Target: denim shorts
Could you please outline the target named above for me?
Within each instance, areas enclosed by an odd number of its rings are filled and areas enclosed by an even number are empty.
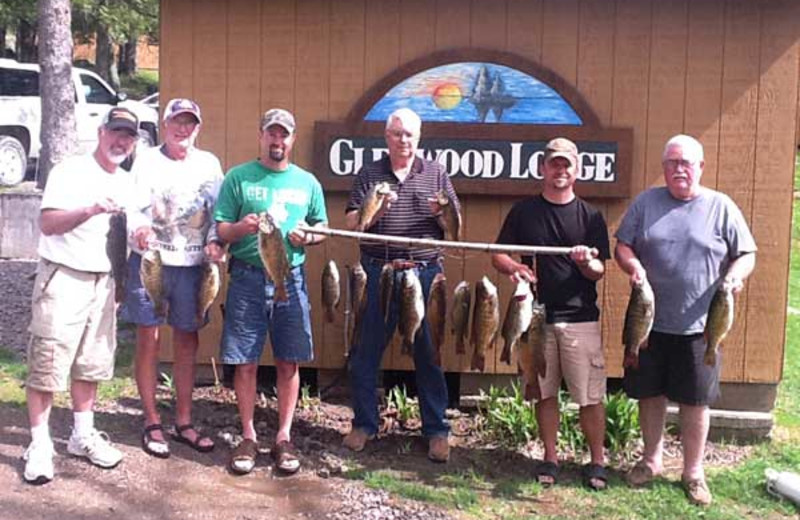
[[[163,266],[162,275],[162,289],[166,312],[166,322],[171,326],[184,332],[195,332],[209,322],[207,314],[199,321],[197,306],[198,294],[203,274],[203,265],[197,266]],[[140,266],[142,258],[140,254],[132,252],[128,261],[128,273],[125,296],[120,313],[121,320],[143,326],[159,326],[165,323],[165,318],[156,316],[153,303],[144,289],[140,276]]]
[[[232,258],[225,308],[221,347],[221,359],[224,364],[242,364],[257,363],[261,358],[268,332],[271,341],[273,357],[278,360],[297,363],[310,362],[314,359],[310,315],[310,307],[303,266],[298,266],[292,269],[286,281],[288,300],[284,302],[274,301],[275,285],[267,279],[263,268]]]

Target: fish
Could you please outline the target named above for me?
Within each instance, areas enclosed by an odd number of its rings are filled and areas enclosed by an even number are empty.
[[[496,338],[499,326],[499,312],[498,293],[497,289],[485,275],[475,286],[475,301],[473,311],[471,338],[474,349],[470,369],[484,371],[485,367],[485,351],[491,347]]]
[[[734,302],[733,289],[731,285],[723,283],[715,292],[710,305],[706,322],[704,333],[707,344],[704,360],[705,364],[711,366],[715,366],[717,359],[717,349],[720,344],[725,338],[732,327],[735,313]]]
[[[127,266],[128,249],[127,242],[127,218],[125,212],[117,212],[111,214],[109,218],[109,229],[107,234],[106,247],[106,253],[109,259],[111,266],[111,272],[115,285],[115,302],[120,303],[124,298],[128,271]]]
[[[364,315],[366,308],[366,297],[367,275],[365,271],[360,263],[356,263],[354,267],[350,270],[350,281],[351,299],[353,315],[353,331],[351,337],[351,344],[355,344],[360,343],[361,321]]]
[[[155,249],[149,249],[142,257],[140,265],[140,276],[142,284],[149,298],[154,306],[154,311],[156,316],[163,317],[165,313],[163,298],[162,280],[163,276],[163,266],[159,250]]]
[[[203,270],[197,296],[197,320],[201,324],[207,312],[218,295],[220,288],[220,273],[218,263],[207,261],[202,264]]]
[[[392,263],[386,263],[382,268],[380,275],[379,289],[380,299],[380,309],[385,323],[387,322],[394,289],[394,269]]]
[[[516,289],[510,300],[503,323],[502,330],[502,336],[504,340],[504,347],[500,357],[500,361],[511,365],[511,354],[512,348],[516,349],[521,336],[529,329],[532,317],[533,309],[533,295],[530,288],[530,284],[526,281],[522,281],[517,284]]]
[[[413,344],[425,316],[425,307],[421,283],[417,275],[413,269],[407,269],[402,273],[401,282],[401,290],[398,325],[398,331],[403,341],[402,353],[411,355],[413,351]]]
[[[436,354],[436,361],[437,365],[441,366],[441,350],[445,342],[446,318],[447,313],[446,290],[446,279],[444,273],[437,273],[434,278],[430,287],[426,311],[427,320],[430,330],[433,344]]]
[[[546,377],[547,365],[546,367],[545,348],[547,334],[546,327],[546,305],[535,300],[532,303],[532,312],[530,324],[524,338],[524,348],[520,349],[520,358],[523,358],[523,351],[529,352],[529,358],[526,372],[532,375],[529,381],[534,381],[533,374],[537,374],[542,377]]]
[[[366,227],[373,224],[372,220],[381,208],[385,197],[391,193],[391,185],[387,182],[381,182],[372,186],[364,200],[359,211],[359,218],[356,230],[360,232],[365,231]]]
[[[334,260],[329,260],[324,267],[322,275],[322,301],[327,322],[331,323],[334,321],[335,311],[339,303],[341,294],[340,283],[340,276],[338,268]]]
[[[440,190],[436,195],[436,199],[442,211],[439,220],[445,232],[447,239],[451,241],[460,241],[461,235],[462,218],[460,213],[454,204],[452,204],[449,196],[445,190]]]
[[[469,322],[471,306],[471,287],[470,283],[466,281],[462,281],[455,288],[454,293],[453,306],[451,312],[451,320],[452,326],[451,331],[456,340],[456,354],[464,354],[466,351],[465,343],[469,336]]]
[[[639,284],[633,284],[625,316],[622,340],[625,350],[625,359],[630,359],[635,368],[638,364],[638,355],[640,348],[647,348],[647,341],[653,325],[655,310],[655,299],[653,291],[648,281],[644,278]]]
[[[275,223],[269,213],[264,212],[259,215],[258,234],[258,250],[267,275],[272,281],[275,287],[275,293],[274,300],[279,301],[288,301],[288,295],[285,281],[290,274],[290,267],[283,237],[280,229]]]

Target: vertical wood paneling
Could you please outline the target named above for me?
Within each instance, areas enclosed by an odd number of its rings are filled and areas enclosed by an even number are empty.
[[[261,87],[260,56],[261,47],[252,43],[261,40],[261,3],[248,0],[230,0],[228,4],[227,47],[227,70],[226,134],[227,163],[231,166],[251,160],[259,155],[256,129],[260,110],[258,95],[252,95],[259,92]],[[242,49],[252,49],[252,52],[242,52]]]
[[[792,185],[796,149],[796,127],[800,47],[798,40],[800,25],[800,3],[783,0],[762,4],[759,93],[756,129],[756,165],[753,182],[751,226],[759,245],[758,266],[755,274],[748,283],[746,305],[740,305],[746,312],[745,354],[743,378],[747,381],[768,382],[777,380],[781,377],[785,328],[777,325],[785,323],[791,228],[792,196],[787,187]]]
[[[435,46],[437,50],[441,50],[450,48],[467,47],[470,43],[470,8],[469,3],[458,0],[435,0],[435,19],[436,23],[435,38]],[[432,8],[434,2],[428,2]]]
[[[160,101],[162,108],[169,99],[176,97],[192,97],[193,93],[193,77],[192,73],[193,65],[193,3],[189,0],[161,0],[161,15],[163,20],[184,20],[184,23],[178,23],[169,25],[162,23],[160,27],[160,48],[159,65],[161,73],[159,82],[160,96]]]
[[[366,37],[365,60],[365,82],[364,87],[368,88],[381,78],[395,69],[399,64],[400,35],[398,29],[400,25],[400,15],[398,2],[391,0],[371,0],[366,3]]]
[[[507,0],[508,24],[507,49],[511,52],[524,56],[537,63],[541,63],[542,56],[543,20],[543,0]]]
[[[365,15],[364,0],[345,0],[331,3],[331,15],[330,28],[331,34],[330,57],[330,117],[334,120],[343,120],[360,95],[364,88],[370,86],[365,84],[365,29],[364,24],[357,24],[353,21],[363,20]]]
[[[689,2],[689,10],[686,85],[686,100],[684,114],[684,133],[696,137],[704,145],[705,165],[702,182],[708,186],[716,186],[719,166],[720,110],[719,100],[721,96],[722,81],[723,52],[725,33],[725,7],[723,2],[706,1],[699,2]]]
[[[579,35],[578,34],[578,0],[544,0],[542,54],[542,64],[558,74],[565,80],[572,85],[576,83]]]
[[[400,0],[400,31],[399,40],[400,62],[404,63],[425,55],[435,50],[436,13],[429,0]]]
[[[505,1],[491,0],[471,0],[470,30],[470,47],[504,50],[507,46],[507,10]]]
[[[192,60],[193,98],[201,107],[204,123],[198,142],[200,146],[215,153],[225,165],[229,165],[226,146],[227,120],[226,114],[227,100],[227,3],[208,0],[199,0],[193,3],[194,14],[193,35],[194,42]]]
[[[760,11],[755,4],[746,0],[729,0],[726,6],[723,75],[721,132],[719,155],[719,171],[716,188],[730,196],[742,210],[747,220],[751,223],[752,201],[752,180],[755,170],[755,147],[758,100]],[[722,379],[727,380],[740,380],[744,375],[744,347],[745,315],[742,306],[737,306],[733,331],[726,337]],[[749,285],[741,294],[741,301],[748,301]]]
[[[260,117],[265,111],[277,107],[294,111],[296,104],[296,70],[303,62],[298,62],[297,49],[297,17],[295,0],[261,0],[261,15],[260,66],[261,71],[259,101],[259,113],[251,122],[242,124],[249,124],[257,136]],[[310,139],[310,134],[304,137],[301,133],[300,142]],[[244,53],[248,52],[246,48],[237,50]]]

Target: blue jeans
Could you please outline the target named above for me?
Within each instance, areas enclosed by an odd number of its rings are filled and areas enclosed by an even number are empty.
[[[354,344],[350,354],[350,379],[354,417],[352,427],[361,429],[370,435],[376,434],[379,426],[379,418],[376,395],[377,375],[386,346],[397,325],[400,288],[402,271],[395,271],[394,293],[386,325],[380,307],[380,275],[383,262],[362,255],[361,263],[367,273],[367,300],[365,317],[361,321],[360,343]],[[435,354],[427,319],[420,326],[413,348],[416,380],[424,435],[430,437],[449,434],[449,426],[444,417],[448,401],[447,388],[443,371],[435,362]],[[437,261],[414,269],[420,278],[426,302],[433,279],[443,269]]]
[[[313,348],[310,317],[310,308],[303,266],[294,267],[286,281],[288,301],[278,303],[274,299],[275,285],[267,279],[264,269],[232,258],[221,343],[221,358],[223,363],[236,365],[254,363],[260,360],[268,332],[275,360],[297,363],[313,361]]]

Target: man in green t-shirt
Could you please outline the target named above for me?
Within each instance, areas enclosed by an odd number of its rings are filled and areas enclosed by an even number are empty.
[[[222,363],[235,365],[234,385],[243,432],[243,440],[231,455],[230,468],[235,474],[247,474],[254,468],[257,451],[257,439],[254,423],[257,371],[268,331],[276,367],[279,425],[272,453],[277,469],[285,473],[295,473],[300,467],[292,445],[290,431],[299,391],[299,364],[313,360],[309,299],[304,275],[305,247],[323,242],[325,236],[307,233],[297,229],[298,224],[326,227],[327,215],[321,185],[313,175],[290,162],[290,154],[296,138],[296,126],[293,114],[281,109],[271,109],[262,116],[260,128],[260,158],[234,167],[226,175],[215,208],[219,236],[230,245],[230,272],[221,345]],[[281,232],[290,270],[286,279],[276,284],[266,272],[258,248],[259,218],[265,211]],[[281,289],[285,284],[286,302],[276,293],[276,285]]]

